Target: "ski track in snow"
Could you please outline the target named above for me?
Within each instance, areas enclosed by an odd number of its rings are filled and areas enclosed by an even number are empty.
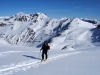
[[[3,52],[0,52],[0,57],[6,56],[7,55],[11,53],[15,53],[26,52],[30,52],[28,51],[7,51]],[[38,51],[30,51],[33,52],[40,52]]]
[[[15,72],[21,71],[25,71],[33,67],[36,68],[43,64],[46,64],[53,61],[67,56],[79,53],[81,52],[75,52],[73,53],[61,54],[55,55],[47,59],[49,60],[46,60],[48,61],[42,62],[40,60],[34,61],[36,60],[24,61],[17,64],[13,64],[13,63],[9,65],[4,65],[1,67],[0,68],[0,75],[9,75],[14,73]]]

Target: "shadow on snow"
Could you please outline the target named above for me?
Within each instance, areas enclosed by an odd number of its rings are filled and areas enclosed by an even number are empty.
[[[41,59],[33,56],[23,55],[22,56],[29,58],[41,60]]]

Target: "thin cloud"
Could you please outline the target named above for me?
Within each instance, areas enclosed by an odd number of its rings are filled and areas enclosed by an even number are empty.
[[[51,11],[55,11],[64,12],[71,11],[69,10],[48,10]]]
[[[76,9],[83,7],[81,6],[78,6],[76,7],[73,8]]]

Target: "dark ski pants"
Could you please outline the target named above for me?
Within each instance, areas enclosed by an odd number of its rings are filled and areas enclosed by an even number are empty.
[[[42,59],[44,59],[44,55],[45,55],[45,59],[49,58],[48,57],[47,52],[47,50],[43,51],[42,52]]]

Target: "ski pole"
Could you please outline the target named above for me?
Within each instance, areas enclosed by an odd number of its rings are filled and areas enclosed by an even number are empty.
[[[41,56],[41,49],[39,53],[39,57],[41,60],[40,54]]]

